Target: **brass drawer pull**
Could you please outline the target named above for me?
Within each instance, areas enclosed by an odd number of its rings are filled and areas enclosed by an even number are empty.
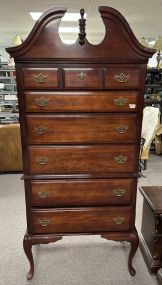
[[[48,75],[44,75],[41,73],[37,74],[39,75],[33,75],[33,79],[38,83],[42,84],[46,82],[47,80]]]
[[[128,127],[124,125],[120,125],[119,127],[116,127],[117,132],[121,134],[125,134],[128,130]]]
[[[126,156],[118,155],[120,156],[115,156],[114,159],[115,162],[119,164],[122,164],[126,162],[127,160],[127,156]]]
[[[38,222],[42,227],[47,227],[49,225],[50,221],[51,220],[45,219],[39,219]]]
[[[118,197],[120,197],[124,196],[125,192],[125,189],[123,189],[117,188],[119,189],[114,189],[113,192],[114,195]]]
[[[38,192],[38,196],[43,199],[47,198],[49,196],[49,192]]]
[[[40,126],[34,129],[34,130],[37,134],[41,135],[45,134],[48,130],[48,128],[40,125]]]
[[[128,99],[120,97],[118,98],[114,98],[114,100],[113,100],[116,105],[120,107],[124,106],[128,103]]]
[[[39,98],[35,98],[35,104],[41,107],[47,106],[49,103],[49,98],[41,97]]]
[[[122,217],[117,216],[119,217],[114,217],[113,220],[114,223],[118,225],[123,223],[125,219],[126,218]]]
[[[42,165],[47,165],[48,163],[48,158],[46,157],[41,157],[37,159],[37,164]]]
[[[130,75],[128,73],[127,75],[123,73],[122,73],[118,75],[114,75],[116,76],[114,77],[116,81],[120,83],[124,83],[128,81],[130,79]]]
[[[78,78],[81,80],[85,79],[87,76],[88,75],[82,72],[79,74],[77,74]]]

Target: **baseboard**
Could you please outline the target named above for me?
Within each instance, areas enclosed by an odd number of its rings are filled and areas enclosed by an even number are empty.
[[[146,264],[148,268],[149,272],[153,273],[157,273],[157,271],[158,271],[160,267],[160,263],[159,260],[154,260],[146,243],[144,239],[142,234],[140,232],[139,237],[139,247],[144,258]]]

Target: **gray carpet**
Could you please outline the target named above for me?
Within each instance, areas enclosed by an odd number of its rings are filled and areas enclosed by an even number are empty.
[[[8,174],[4,175],[0,175],[0,193],[1,197],[0,218],[0,233],[1,237],[0,246],[0,285],[22,285],[26,284],[39,285],[119,285],[152,285],[157,284],[155,276],[149,274],[139,248],[136,254],[133,263],[137,273],[135,277],[130,276],[127,269],[127,259],[129,251],[129,244],[125,242],[119,242],[107,241],[97,236],[64,237],[61,241],[56,242],[55,244],[43,245],[38,245],[33,248],[35,263],[35,274],[32,281],[26,281],[25,276],[29,267],[28,262],[23,252],[22,241],[26,225],[25,220],[25,209],[23,183],[20,179],[21,175],[15,174]],[[143,172],[147,178],[139,178],[139,185],[162,185],[162,156],[151,155],[148,165],[148,170]],[[140,229],[142,206],[142,197],[138,192],[137,209],[137,228]]]

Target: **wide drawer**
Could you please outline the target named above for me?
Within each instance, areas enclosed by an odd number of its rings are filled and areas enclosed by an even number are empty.
[[[115,91],[111,91],[77,92],[34,92],[25,92],[25,108],[26,112],[63,112],[61,111],[70,112],[109,112],[107,111],[116,112],[137,112],[137,106],[138,92],[133,90],[131,91],[117,91],[113,90]]]
[[[63,68],[64,76],[64,87],[68,89],[68,88],[72,89],[79,88],[83,88],[99,89],[101,86],[100,80],[101,82],[100,75],[100,69],[98,68],[78,68],[80,69],[74,68]]]
[[[85,173],[122,172],[132,172],[137,171],[138,162],[136,160],[137,154],[136,149],[136,145],[126,145],[122,146],[118,145],[113,145],[108,145],[86,146],[59,146],[39,147],[29,146],[28,149],[28,160],[29,173],[34,174],[60,174]]]
[[[136,179],[132,179],[109,179],[77,180],[48,180],[30,181],[31,197],[31,202],[33,206],[48,206],[71,205],[79,205],[83,206],[90,205],[104,205],[115,204],[126,205],[131,203],[131,199],[133,194],[136,189]]]
[[[24,88],[43,89],[45,88],[46,89],[58,88],[58,69],[56,68],[24,68],[22,69],[23,75]]]
[[[95,232],[118,231],[127,231],[130,229],[131,219],[131,207],[109,207],[111,208],[105,207],[101,207],[97,208],[73,208],[42,210],[32,210],[32,233],[68,233]]]
[[[105,69],[105,87],[108,88],[139,88],[140,84],[140,71],[139,69],[127,68],[122,68],[118,67],[120,68],[113,68]]]
[[[74,115],[30,115],[26,116],[28,135],[28,142],[31,144],[35,144],[42,143],[40,144],[63,143],[85,143],[120,142],[131,143],[136,141],[137,135],[137,115],[122,115],[116,114],[112,115],[106,114],[81,114]]]

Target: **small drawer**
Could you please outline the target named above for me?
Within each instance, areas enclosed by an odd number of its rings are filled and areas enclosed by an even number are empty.
[[[23,68],[23,74],[24,88],[41,89],[49,89],[58,88],[58,69],[56,68]]]
[[[28,146],[29,170],[29,174],[74,174],[81,173],[79,174],[96,173],[112,173],[117,172],[124,173],[130,173],[136,171],[138,167],[138,163],[135,163],[137,155],[136,152],[136,145],[110,145],[105,145],[89,146],[85,145],[53,146],[39,146]]]
[[[122,89],[123,88],[139,88],[140,84],[140,72],[138,69],[124,68],[108,68],[110,69],[105,69],[105,88],[118,88]]]
[[[137,112],[138,92],[133,90],[125,91],[120,91],[113,90],[115,91],[98,91],[90,92],[92,91],[82,92],[48,92],[24,92],[25,96],[25,108],[26,112],[86,112]]]
[[[124,115],[116,114],[112,115],[108,114],[88,114],[74,115],[67,114],[69,115],[30,115],[26,116],[28,135],[28,143],[33,144],[72,143],[100,143],[109,142],[132,143],[136,141],[137,135],[137,123],[136,125],[137,117],[135,114]]]
[[[74,69],[76,68],[65,68],[63,69],[64,73],[64,87],[68,89],[68,88],[73,89],[78,88],[85,89],[87,88],[96,89],[100,88],[100,69],[86,68]]]
[[[132,194],[136,189],[136,179],[109,179],[77,180],[64,180],[30,181],[31,196],[33,206],[41,206],[78,205],[82,206],[93,205],[106,205],[117,204],[124,205],[131,204],[131,198]]]
[[[71,208],[70,209],[66,208],[45,210],[46,209],[38,210],[32,210],[32,232],[36,234],[43,233],[79,233],[115,231],[127,231],[130,229],[131,219],[131,207],[110,207],[86,208]]]

